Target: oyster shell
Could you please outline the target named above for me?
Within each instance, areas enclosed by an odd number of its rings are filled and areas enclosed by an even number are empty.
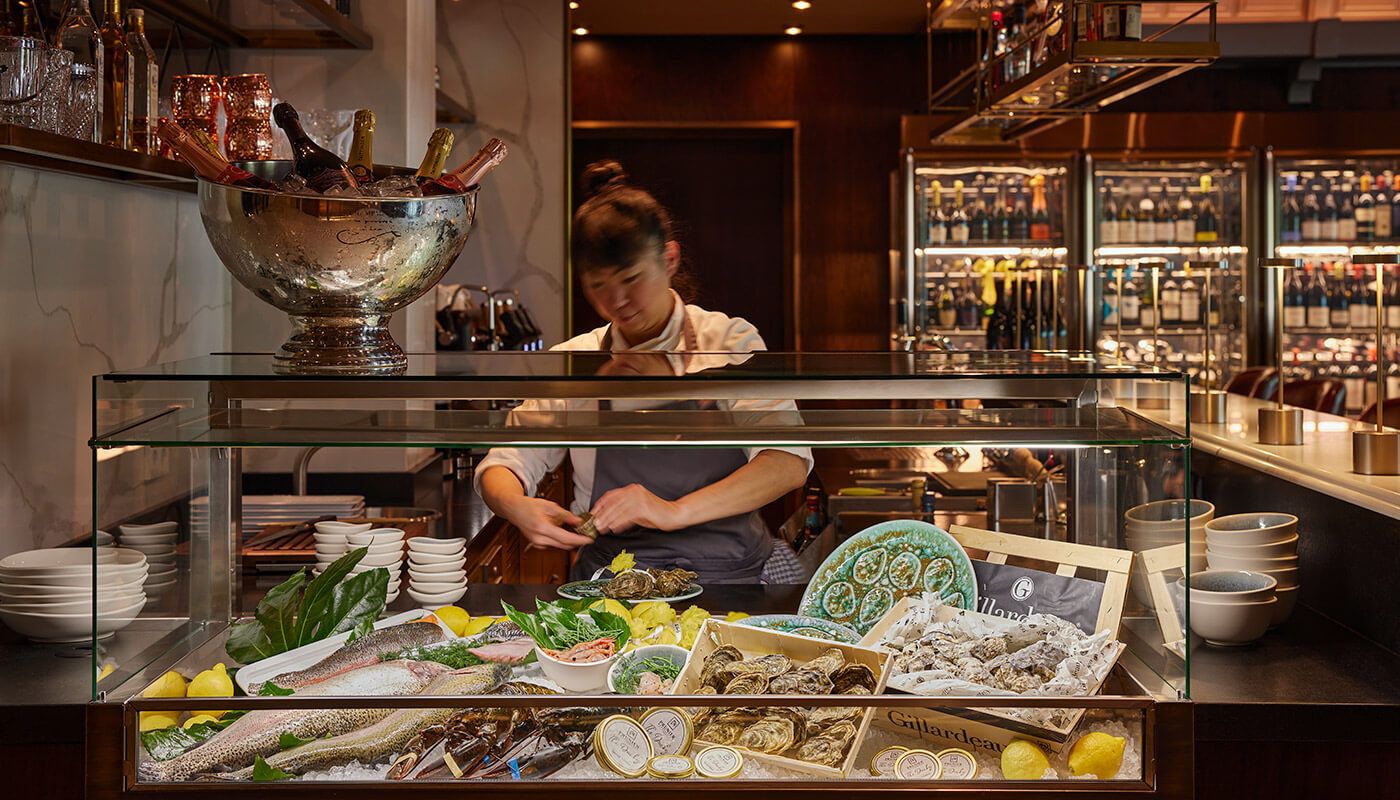
[[[821,707],[811,709],[807,716],[806,723],[807,733],[812,736],[825,734],[830,727],[840,722],[854,722],[859,719],[863,709],[856,707]]]
[[[806,664],[804,668],[820,672],[829,677],[834,674],[847,663],[842,652],[835,648],[828,648],[817,657]]]
[[[708,724],[699,731],[698,738],[716,744],[732,745],[736,743],[745,729],[745,725],[735,722],[717,720]]]
[[[811,763],[832,767],[836,767],[840,765],[845,755],[846,746],[838,741],[822,736],[818,736],[806,740],[797,750],[796,755],[798,759]]]
[[[770,681],[769,677],[761,672],[754,671],[741,674],[735,677],[726,684],[723,690],[723,694],[759,695],[767,692]]]
[[[722,689],[727,681],[720,676],[720,672],[726,667],[743,659],[742,653],[736,648],[730,645],[723,645],[707,656],[702,664],[700,679],[701,683],[717,689]]]
[[[647,571],[633,569],[625,571],[617,575],[604,585],[602,591],[605,597],[615,599],[639,600],[651,596],[656,582],[653,576]]]
[[[776,677],[790,671],[795,667],[791,658],[778,654],[759,656],[749,661],[755,665],[770,678]]]
[[[847,664],[833,675],[833,681],[835,693],[840,694],[873,694],[877,684],[877,679],[875,673],[870,667],[863,664]]]
[[[697,573],[683,569],[678,568],[667,570],[648,570],[654,581],[654,596],[661,597],[673,597],[681,594],[699,577]]]
[[[795,732],[792,720],[784,717],[765,717],[744,729],[739,736],[737,743],[741,746],[754,751],[770,754],[780,753],[792,747],[795,739]]]
[[[771,694],[798,694],[809,695],[830,694],[833,687],[832,681],[826,673],[810,669],[810,664],[771,679],[768,689]]]

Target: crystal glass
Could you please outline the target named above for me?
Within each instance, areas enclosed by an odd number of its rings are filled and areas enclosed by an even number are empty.
[[[51,133],[64,134],[64,122],[69,108],[74,56],[72,52],[61,48],[51,48],[49,52],[49,60],[40,97],[40,129]]]
[[[40,96],[49,56],[48,49],[41,40],[28,37],[0,37],[0,123],[20,124],[27,127],[38,128],[40,121]]]
[[[70,73],[68,106],[63,116],[62,131],[64,135],[80,139],[91,140],[96,126],[100,96],[100,83],[98,70],[91,65],[74,62]]]
[[[354,110],[336,109],[306,109],[299,112],[304,129],[310,137],[323,147],[334,153],[343,160],[348,158],[353,132],[353,118]]]

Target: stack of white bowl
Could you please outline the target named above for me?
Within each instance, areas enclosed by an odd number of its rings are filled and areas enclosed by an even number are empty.
[[[315,542],[317,564],[313,571],[317,576],[330,564],[342,557],[349,550],[348,535],[368,532],[373,526],[369,523],[351,523],[336,521],[325,521],[315,523],[313,535]]]
[[[1171,545],[1181,545],[1187,514],[1187,502],[1184,498],[1151,502],[1130,508],[1125,514],[1124,539],[1129,550],[1141,552]],[[1194,499],[1190,501],[1189,542],[1189,564],[1185,565],[1186,570],[1192,573],[1204,570],[1207,565],[1206,525],[1214,517],[1215,507],[1207,501]],[[1131,584],[1134,595],[1144,606],[1154,606],[1145,573],[1139,565],[1135,565],[1131,578]]]
[[[121,547],[138,551],[145,554],[150,570],[144,586],[147,595],[157,596],[171,587],[176,581],[175,551],[178,534],[178,522],[167,521],[150,524],[124,524],[119,526]]]
[[[409,595],[426,608],[433,609],[456,602],[465,594],[467,583],[465,569],[465,548],[466,540],[462,538],[438,539],[427,537],[414,537],[408,540]]]
[[[1235,646],[1251,643],[1265,634],[1281,601],[1275,594],[1277,582],[1273,577],[1251,571],[1211,569],[1192,574],[1189,579],[1190,628],[1193,633],[1214,645]],[[1177,584],[1178,590],[1186,590],[1187,579],[1183,578]]]
[[[381,528],[365,532],[352,534],[347,537],[349,549],[367,548],[367,553],[351,571],[351,575],[359,574],[373,569],[387,569],[389,573],[386,603],[391,603],[399,596],[402,576],[402,566],[404,555],[403,543],[405,531],[395,528]]]
[[[1211,570],[1241,570],[1269,575],[1278,582],[1274,592],[1279,601],[1274,607],[1271,625],[1279,625],[1289,617],[1296,605],[1298,589],[1298,519],[1290,514],[1270,512],[1229,515],[1212,520],[1206,526],[1207,560]]]
[[[116,546],[114,537],[109,533],[98,529],[95,534],[95,546],[101,548],[110,548]]]
[[[88,640],[93,636],[94,581],[97,587],[96,632],[99,638],[108,636],[130,624],[146,603],[147,596],[142,588],[148,574],[146,556],[139,551],[99,546],[95,551],[89,548],[58,548],[35,550],[15,554],[0,560],[0,619],[14,631],[40,642],[72,642]]]

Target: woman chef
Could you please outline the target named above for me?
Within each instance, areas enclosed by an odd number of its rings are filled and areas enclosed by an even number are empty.
[[[671,448],[570,448],[576,511],[591,510],[599,536],[595,541],[572,531],[583,519],[548,500],[532,496],[540,480],[563,461],[565,449],[495,448],[476,470],[477,490],[492,511],[518,527],[531,545],[579,551],[573,579],[588,578],[626,548],[642,567],[680,567],[697,572],[702,583],[757,583],[775,545],[757,510],[804,484],[812,462],[807,449]],[[623,369],[647,369],[647,363],[669,365],[666,353],[740,353],[766,349],[758,331],[747,321],[685,303],[672,288],[681,257],[668,213],[648,192],[628,184],[617,162],[600,162],[589,166],[583,177],[586,199],[573,218],[572,256],[586,299],[609,324],[563,343],[555,349],[617,352],[613,365]],[[655,401],[531,401],[518,410],[558,411],[596,407],[603,411],[645,408],[700,408],[693,400],[660,406]],[[717,408],[738,411],[795,411],[792,401],[722,401]]]

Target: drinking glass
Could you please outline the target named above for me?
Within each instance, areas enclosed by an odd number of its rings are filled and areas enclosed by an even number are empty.
[[[230,161],[265,160],[272,158],[274,137],[271,124],[265,119],[234,119],[229,120],[225,133],[225,150]]]
[[[173,102],[173,115],[177,121],[198,119],[214,122],[223,93],[217,76],[206,74],[188,74],[173,76],[171,83]]]
[[[223,82],[225,109],[230,122],[234,120],[269,120],[272,106],[272,94],[267,74],[253,73],[228,76]]]
[[[92,65],[76,63],[71,66],[68,103],[63,117],[62,130],[63,135],[91,141],[96,122],[98,94],[97,71]]]
[[[0,123],[17,124],[33,128],[40,127],[40,97],[49,56],[47,46],[40,40],[29,37],[8,37],[0,37]]]
[[[41,129],[51,133],[64,134],[64,123],[70,101],[70,95],[74,54],[70,51],[56,47],[49,50],[49,62],[41,92]]]

